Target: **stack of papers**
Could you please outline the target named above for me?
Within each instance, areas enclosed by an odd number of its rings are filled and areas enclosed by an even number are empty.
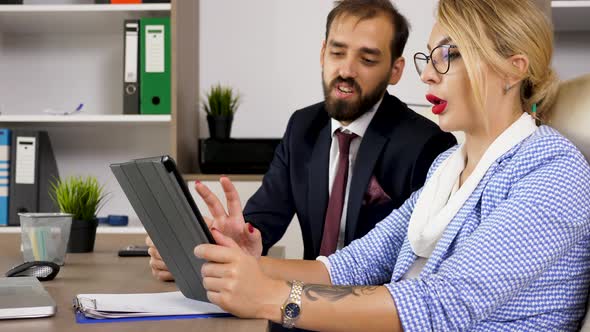
[[[203,315],[207,317],[230,316],[227,312],[215,305],[210,303],[189,299],[185,297],[179,292],[153,293],[129,294],[78,294],[74,300],[74,307],[85,316],[88,318],[101,319],[124,318],[138,317]]]

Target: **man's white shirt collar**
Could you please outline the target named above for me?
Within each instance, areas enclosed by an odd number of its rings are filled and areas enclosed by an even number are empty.
[[[371,109],[352,122],[347,126],[343,126],[340,122],[332,118],[331,121],[331,133],[333,138],[336,131],[342,128],[342,131],[348,133],[353,133],[360,137],[363,137],[378,108],[379,108],[384,98],[381,98]]]

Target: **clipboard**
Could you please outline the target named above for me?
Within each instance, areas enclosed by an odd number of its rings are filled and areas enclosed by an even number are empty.
[[[154,157],[134,160],[110,165],[112,171],[147,232],[153,241],[174,278],[179,289],[186,298],[208,302],[205,289],[202,284],[201,267],[206,261],[196,257],[193,252],[196,245],[215,242],[189,191],[186,183],[178,171],[175,162],[171,157],[165,155]]]
[[[76,312],[75,317],[77,323],[84,324],[95,323],[152,320],[193,319],[198,318],[225,317],[232,316],[216,305],[206,302],[188,299],[179,292],[165,292],[163,293],[123,294],[78,294],[73,300],[73,306]]]

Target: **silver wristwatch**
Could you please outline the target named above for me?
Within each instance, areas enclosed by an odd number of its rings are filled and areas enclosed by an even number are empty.
[[[301,298],[303,290],[303,282],[294,280],[291,287],[290,295],[281,308],[282,314],[282,323],[283,327],[288,328],[293,328],[296,322],[300,316],[301,310]]]

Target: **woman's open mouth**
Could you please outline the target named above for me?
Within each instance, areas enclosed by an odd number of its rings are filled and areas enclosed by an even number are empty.
[[[432,94],[429,94],[425,96],[427,100],[434,105],[432,108],[432,112],[436,115],[438,115],[444,112],[446,108],[447,104],[447,101],[440,98]]]

